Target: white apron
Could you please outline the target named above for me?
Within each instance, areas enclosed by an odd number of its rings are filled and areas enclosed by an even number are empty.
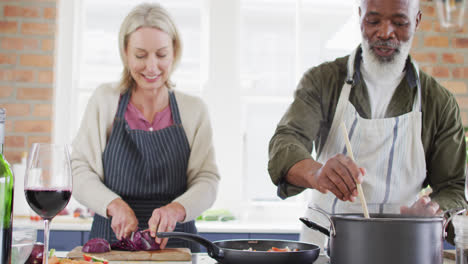
[[[323,164],[329,159],[338,153],[347,155],[343,133],[340,129],[341,120],[345,122],[348,132],[356,164],[366,170],[362,184],[363,190],[370,213],[400,213],[400,205],[412,205],[417,199],[417,195],[426,176],[426,169],[425,156],[421,138],[422,115],[421,110],[421,91],[417,65],[413,64],[417,77],[418,90],[412,111],[398,117],[378,119],[366,119],[361,117],[349,100],[351,85],[345,82],[340,95],[330,132],[322,151],[317,161]],[[359,198],[357,196],[354,202],[344,202],[340,200],[332,193],[323,194],[315,190],[311,190],[311,199],[309,204],[314,204],[331,214],[348,213],[363,213]],[[303,225],[301,232],[301,240],[325,247],[325,235],[317,231],[308,228]],[[329,221],[319,213],[307,208],[305,216],[325,227],[330,227]],[[354,62],[356,51],[351,54],[348,63],[348,79],[352,79],[354,72]]]

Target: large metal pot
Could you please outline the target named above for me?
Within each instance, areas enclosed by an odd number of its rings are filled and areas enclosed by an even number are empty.
[[[310,208],[325,215],[330,220],[330,229],[325,228],[306,218],[300,218],[308,227],[321,232],[329,237],[328,253],[332,264],[414,264],[443,264],[443,245],[445,225],[447,221],[442,217],[423,217],[407,216],[396,214],[371,214],[369,219],[364,218],[362,214],[342,214],[330,215],[318,208]]]

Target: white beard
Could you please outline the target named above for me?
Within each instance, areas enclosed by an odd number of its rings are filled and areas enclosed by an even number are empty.
[[[391,81],[401,76],[404,69],[405,65],[411,46],[413,38],[412,37],[406,42],[402,42],[396,53],[393,57],[388,60],[384,60],[383,58],[380,58],[371,50],[370,45],[368,40],[363,38],[362,44],[362,48],[363,66],[365,71],[373,78],[379,79],[385,82]]]

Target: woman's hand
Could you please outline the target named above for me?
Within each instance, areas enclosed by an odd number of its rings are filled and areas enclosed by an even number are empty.
[[[107,208],[107,215],[112,218],[111,227],[115,234],[118,240],[128,237],[132,232],[137,231],[138,227],[138,221],[136,217],[134,212],[127,203],[120,198],[116,198],[110,203]]]
[[[430,197],[428,196],[423,196],[414,203],[411,207],[403,206],[400,209],[401,214],[407,215],[422,216],[434,216],[439,214],[443,212],[439,209],[439,204],[435,202],[431,201]]]
[[[156,243],[160,244],[160,248],[164,249],[168,242],[168,238],[157,238],[156,235],[157,232],[171,232],[175,229],[177,222],[181,222],[185,220],[186,214],[185,208],[178,202],[174,202],[160,208],[155,209],[152,214],[151,218],[149,219],[148,224],[152,237],[156,237],[155,239]]]

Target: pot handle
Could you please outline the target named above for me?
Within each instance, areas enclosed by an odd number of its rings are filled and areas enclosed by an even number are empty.
[[[216,260],[221,261],[224,257],[224,251],[219,247],[214,244],[210,241],[198,235],[182,232],[158,232],[155,237],[164,238],[177,238],[192,241],[202,245],[203,246],[207,249],[208,255]]]
[[[333,237],[337,236],[336,235],[336,229],[332,220],[331,219],[330,215],[325,211],[319,207],[314,204],[308,206],[309,209],[316,211],[324,215],[329,221],[331,225],[331,229],[328,236],[330,236],[330,232]],[[317,229],[315,229],[319,231],[321,230]],[[317,226],[319,226],[318,224]]]
[[[322,226],[314,222],[309,219],[304,217],[300,217],[299,220],[305,224],[308,227],[315,230],[320,232],[326,235],[326,236],[330,237],[330,231]]]
[[[465,212],[467,210],[464,208],[453,208],[455,209],[450,209],[443,212],[444,220],[443,229],[444,235],[444,239],[447,235],[447,232],[445,231],[448,225],[452,220],[455,216]],[[449,215],[448,219],[444,216]]]

